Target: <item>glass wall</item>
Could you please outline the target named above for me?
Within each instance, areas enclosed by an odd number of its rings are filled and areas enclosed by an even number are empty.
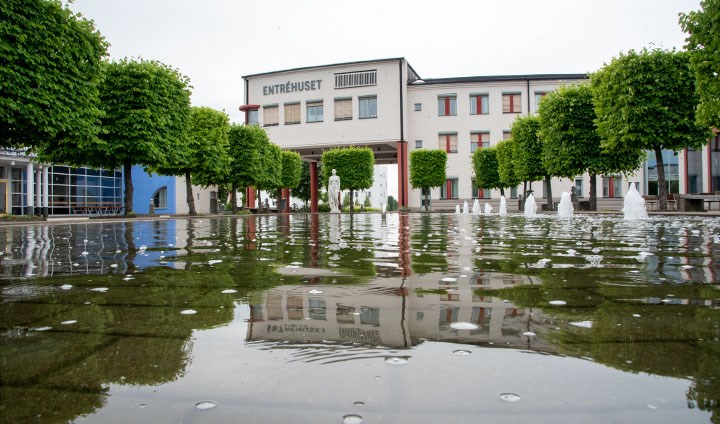
[[[663,150],[662,155],[664,166],[667,191],[668,194],[679,193],[679,164],[677,152],[670,150]],[[647,168],[646,173],[647,195],[658,195],[657,161],[654,152],[648,151],[646,164]]]
[[[687,164],[688,193],[701,193],[703,189],[702,154],[702,150],[696,150],[688,148],[686,152],[687,156],[686,164]]]
[[[122,172],[118,170],[103,170],[84,168],[72,168],[65,166],[53,166],[51,170],[50,179],[52,183],[50,190],[50,214],[76,214],[105,212],[122,207],[123,198],[122,187]]]

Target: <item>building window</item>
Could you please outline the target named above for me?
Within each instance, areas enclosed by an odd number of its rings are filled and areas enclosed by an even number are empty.
[[[248,115],[248,125],[257,126],[259,125],[259,114],[258,109],[251,109],[247,111]]]
[[[263,126],[267,127],[268,126],[275,126],[279,125],[279,109],[277,105],[272,105],[268,106],[264,106],[263,109],[264,115],[263,122]]]
[[[534,102],[535,100],[534,109],[537,114],[541,100],[547,95],[547,92],[537,92],[537,90],[534,94]]]
[[[521,113],[521,93],[507,93],[502,96],[503,109],[503,113]]]
[[[438,97],[438,116],[456,116],[456,95],[442,95]]]
[[[445,134],[439,134],[439,149],[446,151],[448,153],[457,153],[458,149],[457,142],[457,133],[447,133]]]
[[[517,199],[518,197],[518,188],[516,187],[512,187],[510,191],[510,198],[513,199]]]
[[[489,113],[489,98],[488,94],[474,94],[470,96],[470,115],[480,115]]]
[[[153,198],[153,204],[156,209],[160,209],[167,208],[167,187],[161,187],[154,193]]]
[[[511,131],[505,130],[503,132],[502,140],[512,139],[512,135]]]
[[[470,134],[471,142],[471,153],[473,153],[479,148],[485,148],[490,147],[490,136],[489,132],[476,132]]]
[[[474,177],[472,180],[472,198],[475,199],[490,199],[491,197],[491,193],[489,189],[485,189],[477,186]]]
[[[350,120],[352,119],[352,98],[339,98],[335,100],[334,108],[335,106],[335,121]]]
[[[307,102],[306,105],[307,112],[306,115],[306,120],[308,123],[317,122],[323,122],[323,101],[314,101],[312,102]]]
[[[422,147],[422,142],[423,144],[422,140],[415,140],[415,148],[417,149],[421,149]]]
[[[365,71],[342,73],[335,74],[335,88],[344,88],[368,86],[374,86],[377,82],[377,70],[367,70]]]
[[[603,197],[608,198],[614,198],[621,197],[621,177],[617,176],[606,176],[602,178],[603,184]]]
[[[441,187],[441,196],[440,194],[441,199],[458,199],[458,178],[448,178],[445,182]]]
[[[579,198],[584,196],[583,191],[583,179],[581,178],[576,178],[575,181],[575,192],[577,197]]]
[[[668,194],[679,193],[679,156],[675,151],[664,149],[662,152],[666,183],[666,191]],[[657,165],[657,161],[655,153],[651,151],[647,151],[647,155],[646,164],[647,170],[645,174],[647,186],[647,195],[658,195],[659,193]],[[713,173],[718,172],[713,169]],[[713,180],[716,178],[713,175]]]
[[[286,125],[295,124],[300,124],[300,103],[286,103],[284,106],[284,116]]]
[[[421,111],[422,109],[422,104],[420,103],[415,103],[414,106],[414,110],[417,111]]]
[[[369,96],[365,97],[359,97],[359,119],[377,118],[377,96]]]

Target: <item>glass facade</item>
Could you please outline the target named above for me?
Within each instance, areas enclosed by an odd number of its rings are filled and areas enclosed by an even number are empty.
[[[679,162],[677,152],[670,150],[662,150],[662,157],[664,165],[667,192],[668,194],[679,193]],[[659,195],[658,184],[657,161],[654,152],[648,151],[646,164],[647,168],[646,176],[647,192],[648,195]]]

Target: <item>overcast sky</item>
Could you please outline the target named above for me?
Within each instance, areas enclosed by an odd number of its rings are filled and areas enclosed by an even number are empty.
[[[422,78],[454,77],[503,74],[582,73],[595,71],[621,52],[648,47],[683,48],[685,35],[678,26],[678,13],[699,9],[699,0],[447,0],[437,3],[429,1],[383,0],[344,1],[339,0],[75,0],[69,7],[92,20],[111,45],[109,51],[112,59],[131,57],[157,60],[176,68],[189,77],[193,86],[192,104],[226,111],[234,122],[243,122],[243,116],[238,110],[244,99],[242,75],[343,62],[386,58],[405,57]]]

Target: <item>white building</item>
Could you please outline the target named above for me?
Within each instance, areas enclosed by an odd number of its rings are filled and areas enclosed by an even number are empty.
[[[311,165],[319,160],[324,149],[348,146],[368,146],[374,151],[377,164],[398,165],[398,204],[416,209],[420,207],[420,190],[409,188],[408,155],[412,149],[445,149],[448,153],[447,182],[431,192],[434,209],[453,209],[456,204],[478,198],[496,205],[501,192],[497,191],[474,188],[471,155],[475,149],[491,146],[509,136],[512,123],[517,117],[535,113],[541,96],[566,84],[580,84],[588,82],[586,74],[519,75],[422,79],[404,58],[385,59],[307,67],[245,76],[245,104],[239,108],[246,112],[246,123],[266,127],[271,140],[282,148],[297,151]],[[703,151],[666,152],[665,158],[668,193],[693,193],[720,190],[720,140],[716,139]],[[599,177],[597,188],[599,208],[619,209],[629,181],[638,182],[642,194],[657,194],[657,178],[652,159],[645,166],[627,180],[618,174]],[[555,199],[575,185],[581,200],[589,198],[589,175],[579,175],[572,179],[554,179],[552,190]],[[542,184],[536,181],[532,186],[537,199],[545,196]],[[506,197],[515,198],[523,189],[519,186],[506,193]],[[518,203],[509,202],[510,208]]]

